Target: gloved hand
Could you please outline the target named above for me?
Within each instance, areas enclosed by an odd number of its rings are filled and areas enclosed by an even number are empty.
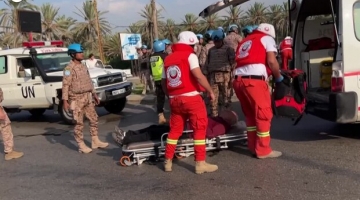
[[[282,82],[284,79],[285,78],[281,75],[279,78],[275,79],[275,82],[278,83]]]

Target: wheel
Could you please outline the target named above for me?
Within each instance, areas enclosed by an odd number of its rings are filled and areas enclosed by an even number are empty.
[[[131,157],[126,156],[122,156],[119,162],[120,164],[121,165],[125,167],[127,166],[131,166],[132,164],[130,158]]]
[[[63,101],[61,101],[58,108],[58,112],[59,112],[64,122],[69,125],[74,125],[75,123],[73,119],[73,115],[69,112],[65,111],[63,107]]]
[[[43,115],[46,110],[47,109],[30,109],[32,110],[28,110],[31,115],[35,117],[39,117]]]
[[[127,100],[125,96],[124,98],[117,100],[109,102],[104,105],[104,108],[109,112],[113,114],[118,114],[125,108]]]

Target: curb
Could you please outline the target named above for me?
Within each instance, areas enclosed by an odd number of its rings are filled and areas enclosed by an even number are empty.
[[[156,99],[157,98],[153,95],[142,95],[132,94],[128,96],[127,95],[127,99],[128,103],[136,104],[140,104],[153,105],[155,103]]]

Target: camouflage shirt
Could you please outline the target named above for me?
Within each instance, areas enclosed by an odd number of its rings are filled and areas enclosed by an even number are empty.
[[[214,47],[214,43],[215,42],[211,41],[203,47],[200,54],[199,59],[199,63],[204,74],[206,73],[206,70],[203,69],[207,67],[206,66],[208,62],[207,57],[208,59],[208,53],[210,48]]]
[[[196,48],[195,51],[197,57],[199,58],[200,54],[202,50],[203,46],[199,44],[196,44],[195,47]]]
[[[226,45],[223,45],[223,46],[219,48],[213,47],[209,49],[208,55],[207,60],[208,58],[208,63],[204,69],[205,69],[205,73],[218,72],[231,72],[233,69],[235,61],[235,51],[230,47]]]
[[[235,52],[237,50],[238,44],[242,41],[242,37],[239,35],[233,32],[232,32],[226,36],[224,40],[225,45],[226,45],[233,48]]]
[[[3,92],[1,88],[0,89],[0,104],[4,99]]]
[[[150,53],[145,53],[147,54],[141,54],[141,56],[139,56],[140,69],[142,70],[146,70],[150,68]]]
[[[64,68],[63,82],[61,83],[63,84],[62,89],[62,99],[65,100],[69,100],[69,98],[74,98],[79,94],[83,94],[89,92],[95,93],[95,91],[89,72],[87,67],[82,64],[81,63],[77,64],[72,61],[71,60],[67,67]]]

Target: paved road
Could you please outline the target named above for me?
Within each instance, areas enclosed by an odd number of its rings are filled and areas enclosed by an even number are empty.
[[[32,121],[26,112],[11,116],[16,137],[16,143],[17,149],[25,151],[25,155],[22,159],[6,162],[0,157],[0,200],[60,200],[69,199],[84,200],[93,199],[110,200],[127,199],[136,200],[147,199],[151,200],[168,199],[205,199],[209,200],[228,199],[261,200],[297,200],[340,199],[353,200],[360,198],[360,154],[359,127],[353,126],[340,127],[328,122],[320,120],[311,116],[307,116],[294,128],[288,120],[275,119],[272,131],[273,140],[272,145],[276,149],[284,152],[284,156],[278,159],[268,160],[260,160],[250,157],[245,151],[238,148],[221,152],[216,156],[207,158],[209,162],[218,164],[220,169],[217,173],[199,175],[193,174],[193,156],[175,163],[173,173],[165,173],[161,170],[160,165],[152,165],[144,164],[140,166],[124,167],[119,166],[120,150],[112,141],[110,133],[115,125],[119,124],[126,129],[139,129],[157,121],[152,106],[134,105],[128,105],[122,116],[110,115],[99,109],[100,121],[101,139],[111,142],[111,146],[105,150],[97,150],[88,155],[78,153],[71,133],[67,132],[71,127],[59,124],[59,118],[48,112],[42,120]],[[90,137],[87,133],[86,138],[89,142]]]

